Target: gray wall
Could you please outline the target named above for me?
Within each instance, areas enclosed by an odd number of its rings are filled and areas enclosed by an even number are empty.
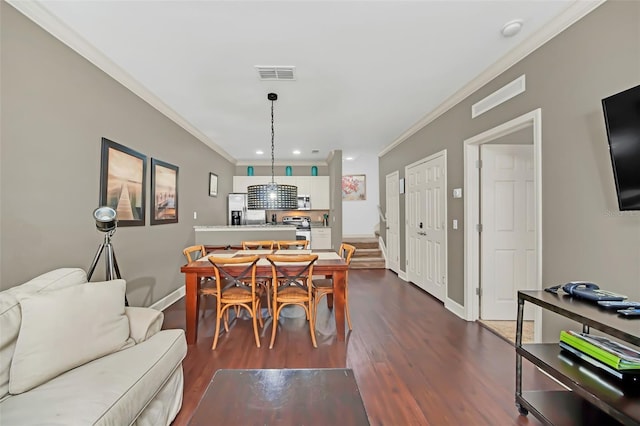
[[[342,191],[342,150],[333,150],[330,156],[328,168],[330,179],[330,204],[331,208],[329,217],[331,230],[332,249],[338,250],[342,242],[343,232],[343,214]]]
[[[453,219],[463,220],[463,200],[451,198],[451,188],[463,187],[463,140],[537,108],[542,108],[542,167],[543,285],[547,286],[575,279],[591,280],[608,289],[627,294],[633,299],[640,300],[640,212],[622,212],[618,210],[601,104],[602,98],[640,84],[640,2],[608,1],[431,123],[379,160],[381,201],[385,195],[385,176],[398,169],[404,178],[404,166],[445,148],[448,152],[448,224]],[[464,305],[463,262],[463,228],[449,230],[448,265],[449,278],[448,297]],[[527,91],[473,120],[470,113],[471,105],[523,74],[526,74]],[[556,334],[554,321],[547,321],[545,316],[543,335]],[[401,228],[401,266],[405,260],[405,235]],[[404,221],[404,196],[400,195],[400,222]]]
[[[181,248],[194,243],[193,224],[226,224],[226,193],[231,191],[234,166],[114,80],[54,38],[4,2],[0,2],[1,24],[1,125],[0,289],[6,289],[54,268],[63,267],[89,267],[103,234],[95,230],[92,212],[99,202],[100,150],[102,136],[147,155],[147,200],[150,199],[150,161],[152,157],[179,166],[179,224],[149,226],[149,200],[145,227],[124,227],[117,230],[113,242],[122,275],[128,282],[128,297],[131,305],[148,306],[184,284],[179,268],[184,262]],[[217,198],[208,196],[209,171],[219,174],[219,194]],[[93,280],[102,280],[105,273],[101,263]],[[198,212],[198,220],[193,219],[193,211]]]

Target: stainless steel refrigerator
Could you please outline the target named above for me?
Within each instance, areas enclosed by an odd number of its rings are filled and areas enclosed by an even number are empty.
[[[228,196],[228,225],[245,225],[266,224],[266,210],[249,210],[247,207],[247,193],[230,193]]]

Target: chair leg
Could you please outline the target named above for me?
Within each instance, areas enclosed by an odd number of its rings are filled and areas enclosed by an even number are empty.
[[[269,349],[272,349],[275,341],[276,333],[276,329],[277,329],[280,310],[284,305],[278,307],[276,302],[274,301],[272,305],[273,314],[272,315],[272,334]]]
[[[216,348],[219,336],[220,326],[220,322],[222,314],[222,313],[217,305],[216,320],[216,325],[213,343],[212,346],[212,350],[215,350]]]
[[[258,297],[257,300],[255,303],[255,314],[258,315],[258,320],[260,327],[260,328],[264,328],[264,322],[262,317],[261,308],[261,301]]]
[[[309,326],[312,343],[314,348],[317,348],[317,344],[315,334],[315,323],[314,316],[309,313],[310,308],[311,310],[311,306],[312,300],[309,304],[309,309],[307,309],[307,306],[303,305],[305,309],[307,312],[309,319]]]
[[[345,290],[345,301],[344,299],[345,306],[346,316],[349,330],[352,330],[352,327],[350,315],[348,299],[348,287],[346,287]]]
[[[258,314],[255,309],[255,303],[254,305],[254,311],[252,314],[252,323],[257,347],[260,348],[260,341],[258,329],[257,324],[257,319],[256,317]]]

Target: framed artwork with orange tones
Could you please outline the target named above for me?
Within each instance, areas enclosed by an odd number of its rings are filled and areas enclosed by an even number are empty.
[[[116,210],[119,227],[128,226],[145,226],[146,186],[146,171],[147,157],[144,155],[125,146],[102,137],[100,191],[100,206],[107,206]]]
[[[152,201],[151,206],[151,225],[155,225],[178,222],[178,174],[179,168],[174,165],[152,158],[151,163],[151,197]]]

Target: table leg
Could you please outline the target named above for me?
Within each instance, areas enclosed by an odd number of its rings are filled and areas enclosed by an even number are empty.
[[[346,276],[346,271],[335,271],[333,275],[334,307],[333,311],[334,311],[338,341],[345,341],[345,298]]]
[[[198,325],[199,315],[198,316],[200,299],[198,296],[199,279],[197,273],[186,273],[185,283],[186,285],[185,291],[186,315],[186,332],[187,344],[195,344],[197,340]]]
[[[333,304],[334,306],[333,299],[333,295],[331,294],[327,294],[326,299],[327,306],[329,310],[333,309]]]

